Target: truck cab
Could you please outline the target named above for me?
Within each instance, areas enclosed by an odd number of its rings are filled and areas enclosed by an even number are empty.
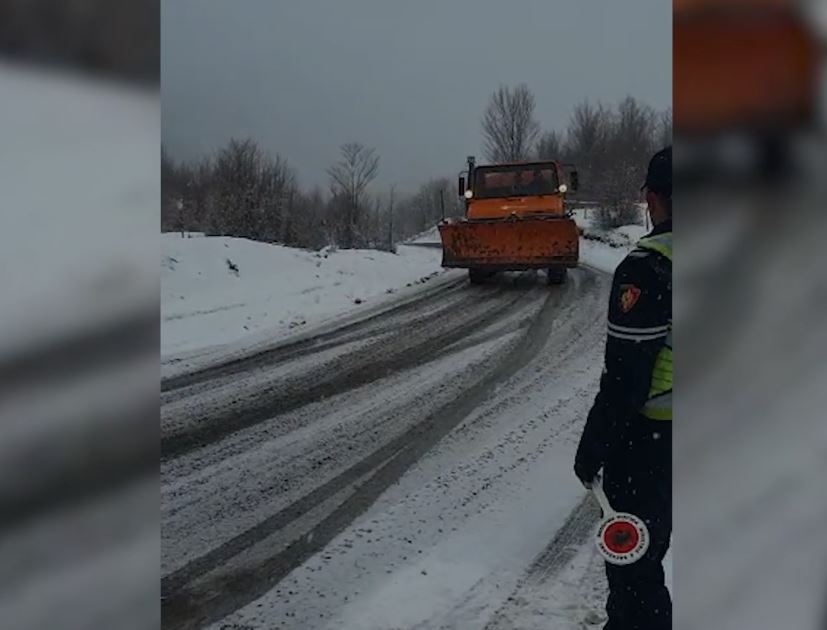
[[[556,162],[533,162],[527,163],[485,166],[474,169],[470,198],[467,198],[467,209],[466,216],[470,219],[483,219],[502,218],[515,214],[521,217],[550,214],[560,216],[564,214],[564,195],[568,188],[562,177],[562,170]]]

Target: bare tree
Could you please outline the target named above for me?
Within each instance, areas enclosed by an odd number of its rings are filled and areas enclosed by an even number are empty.
[[[604,199],[605,203],[602,211],[598,217],[604,227],[614,227],[627,224],[636,223],[640,220],[640,214],[637,204],[640,196],[639,189],[644,177],[648,160],[654,149],[656,134],[656,114],[649,106],[641,104],[632,97],[627,97],[618,105],[616,113],[612,118],[608,136],[606,159],[602,175]]]
[[[608,149],[608,142],[611,131],[611,113],[601,105],[593,106],[586,100],[575,107],[567,132],[567,151],[570,159],[576,163],[583,176],[584,188],[593,194],[600,194],[599,185],[605,173]]]
[[[290,206],[295,185],[295,176],[287,161],[279,155],[272,157],[263,152],[252,139],[238,140],[233,138],[214,158],[204,160],[196,166],[186,169],[183,182],[186,216],[208,234],[243,237],[270,242],[284,241],[289,235]]]
[[[451,179],[443,177],[430,179],[421,185],[416,193],[403,199],[398,205],[398,211],[395,216],[397,224],[396,234],[401,238],[405,238],[415,235],[435,226],[442,218],[444,203],[445,217],[461,216],[463,212],[463,206],[456,194],[456,190]]]
[[[330,189],[336,203],[341,208],[342,246],[348,248],[354,247],[359,223],[361,218],[363,199],[367,187],[376,177],[378,170],[379,158],[374,149],[352,141],[341,146],[341,160],[326,170],[330,180]]]
[[[261,182],[260,172],[263,155],[255,142],[250,138],[242,140],[231,139],[228,145],[219,151],[215,161],[214,182],[217,202],[210,218],[211,232],[220,234],[251,238],[259,237],[259,223],[257,214],[259,209]]]
[[[489,161],[497,163],[523,160],[529,157],[540,128],[534,116],[535,104],[535,96],[525,84],[521,84],[512,89],[506,86],[500,86],[491,96],[482,120],[485,156]]]
[[[335,235],[328,230],[330,225],[327,214],[327,207],[321,191],[317,186],[307,194],[296,188],[293,195],[290,236],[287,245],[317,249],[335,243]]]
[[[611,142],[616,153],[613,157],[625,159],[636,164],[641,163],[645,164],[653,150],[656,127],[656,116],[651,107],[640,103],[634,98],[629,95],[618,105]]]
[[[261,158],[259,166],[259,183],[255,203],[258,225],[258,238],[262,240],[287,244],[293,240],[291,219],[296,187],[295,175],[285,159],[277,154],[273,158],[266,156]]]
[[[178,170],[178,166],[169,154],[165,147],[162,144],[161,151],[161,226],[162,232],[166,232],[178,229],[177,202],[181,196],[180,184],[181,184]]]
[[[388,251],[396,253],[396,250],[394,240],[394,215],[395,209],[394,205],[395,199],[395,186],[391,185],[389,193],[388,210],[387,214],[388,218]]]
[[[560,160],[564,158],[563,144],[561,135],[557,131],[551,130],[542,134],[537,143],[535,151],[536,158],[542,160]]]
[[[214,166],[212,158],[208,157],[191,166],[187,172],[187,178],[184,185],[184,203],[189,207],[188,216],[191,221],[190,231],[205,231],[206,221],[210,198],[214,188]]]

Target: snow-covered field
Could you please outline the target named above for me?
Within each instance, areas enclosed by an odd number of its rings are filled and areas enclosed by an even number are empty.
[[[368,250],[325,250],[314,252],[229,237],[204,237],[199,234],[162,234],[161,352],[166,361],[192,357],[210,348],[213,360],[220,356],[220,350],[237,348],[245,342],[271,342],[306,331],[322,323],[349,314],[355,314],[416,290],[446,273],[440,266],[440,249],[399,245],[397,254]],[[585,232],[581,242],[581,261],[601,271],[611,272],[647,229],[642,225],[626,226],[607,232],[594,228],[587,212],[577,210],[575,219]],[[438,233],[435,227],[410,240],[416,244],[439,243]]]
[[[427,283],[441,273],[439,250],[400,246],[397,254],[368,250],[325,250],[313,252],[235,238],[194,236],[185,239],[178,233],[162,234],[162,290],[161,297],[162,333],[161,345],[164,356],[233,343],[257,333],[272,340],[303,331],[328,319],[373,306],[407,289]]]

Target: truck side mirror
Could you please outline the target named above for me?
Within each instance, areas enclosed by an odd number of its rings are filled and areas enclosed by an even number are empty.
[[[570,172],[570,187],[572,191],[577,191],[579,187],[579,176],[577,170]]]
[[[463,197],[466,189],[466,185],[465,178],[461,176],[460,176],[458,180],[458,196]]]

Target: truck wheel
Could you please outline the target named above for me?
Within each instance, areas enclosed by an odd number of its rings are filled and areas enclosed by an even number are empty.
[[[552,267],[547,270],[547,281],[549,285],[558,285],[562,284],[566,281],[567,275],[567,267]]]
[[[471,284],[482,284],[489,277],[489,273],[481,269],[475,269],[471,268],[473,269],[469,269],[469,279]]]

